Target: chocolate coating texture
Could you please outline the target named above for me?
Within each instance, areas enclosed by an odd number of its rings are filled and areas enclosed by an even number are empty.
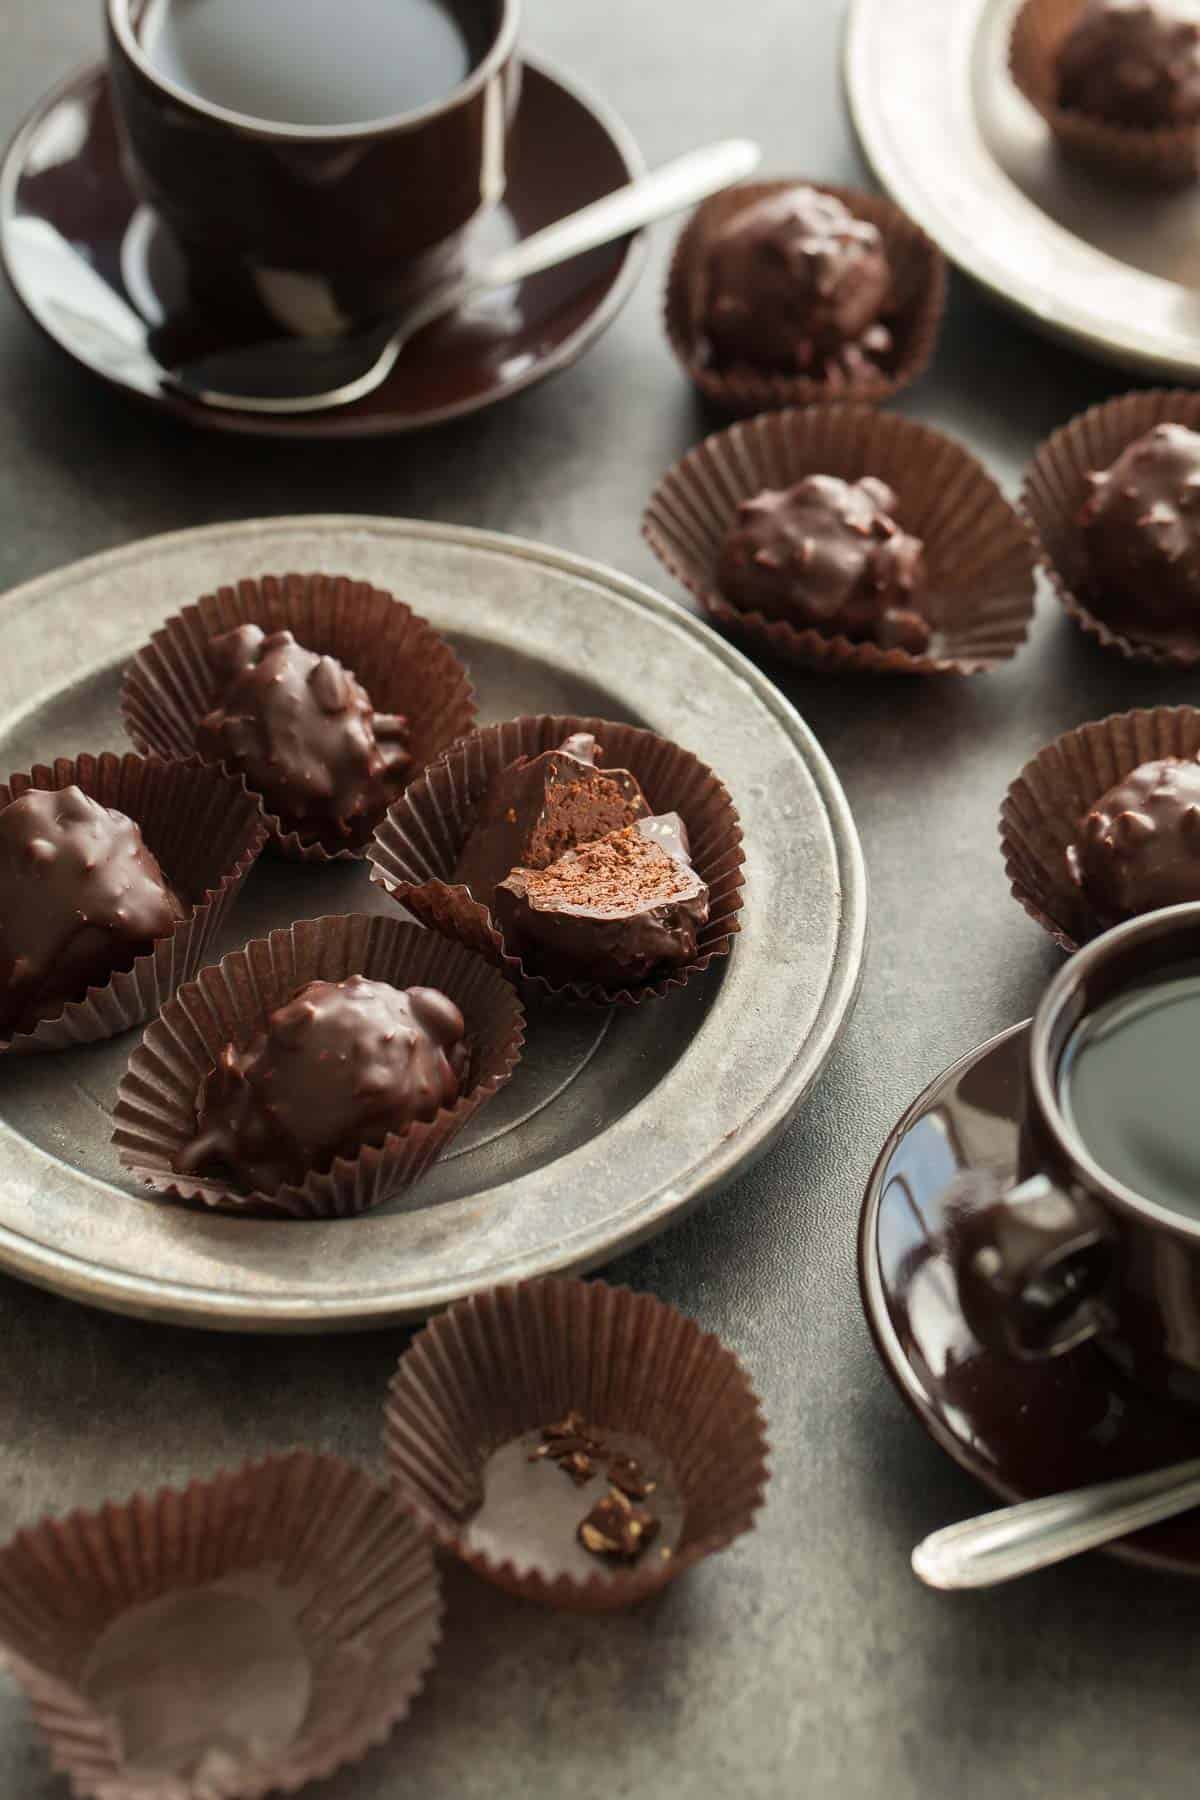
[[[1080,821],[1077,841],[1067,850],[1069,872],[1089,906],[1101,921],[1111,923],[1162,907],[1200,899],[1200,764],[1172,758],[1144,763],[1106,793]]]
[[[1089,569],[1089,593],[1096,611],[1156,630],[1200,632],[1200,434],[1178,424],[1162,424],[1131,443],[1108,470],[1091,476],[1093,491],[1082,512],[1084,543]]]
[[[636,778],[629,771],[596,767],[601,752],[593,735],[581,733],[568,738],[558,749],[518,760],[497,772],[483,797],[454,871],[453,880],[468,887],[475,898],[490,906],[497,887],[514,868],[543,869],[567,851],[633,823],[651,812]]]
[[[240,772],[284,824],[316,835],[365,836],[400,792],[409,763],[406,722],[401,716],[376,714],[364,688],[337,659],[304,649],[286,629],[267,635],[256,625],[245,625],[211,640],[207,652],[221,684],[216,704],[197,727],[197,748],[207,761],[226,763]]]
[[[748,204],[714,232],[697,267],[691,298],[692,330],[716,365],[748,364],[783,374],[807,374],[836,383],[851,379],[891,349],[891,335],[878,323],[891,298],[892,275],[882,235],[872,223],[858,219],[835,197],[803,185]]]
[[[39,1018],[55,1016],[67,1002],[82,999],[90,986],[104,985],[114,972],[127,970],[186,917],[188,909],[167,883],[137,824],[122,813],[104,807],[73,785],[55,792],[32,790],[0,810],[0,1036],[33,1029]]]
[[[496,916],[507,950],[529,961],[529,967],[555,981],[593,980],[610,986],[643,981],[660,968],[688,963],[696,955],[698,930],[708,918],[708,889],[684,857],[671,853],[669,845],[678,844],[686,851],[686,835],[676,815],[644,820],[570,852],[542,871],[517,867],[495,891]]]
[[[312,981],[268,1017],[265,1028],[245,1052],[228,1044],[197,1095],[197,1135],[176,1160],[180,1173],[223,1175],[247,1191],[275,1192],[284,1183],[301,1184],[311,1170],[327,1170],[336,1157],[351,1157],[455,1103],[470,1061],[461,1011],[446,995],[430,987],[400,990],[355,974],[340,982]]]
[[[1090,0],[1064,41],[1057,58],[1059,104],[1117,125],[1149,129],[1194,123],[1200,119],[1200,7],[1187,0]]]
[[[882,482],[870,476],[853,483],[818,473],[785,490],[766,490],[742,503],[720,549],[717,576],[721,592],[734,606],[820,632],[920,652],[928,646],[932,630],[921,610],[927,587],[922,543],[896,524],[897,496]]]

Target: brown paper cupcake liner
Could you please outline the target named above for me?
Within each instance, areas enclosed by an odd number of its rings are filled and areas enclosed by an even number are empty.
[[[1087,475],[1107,469],[1134,440],[1164,421],[1200,430],[1200,393],[1181,389],[1137,391],[1097,405],[1056,430],[1038,449],[1024,477],[1020,506],[1040,545],[1044,566],[1062,606],[1081,628],[1105,647],[1116,650],[1128,659],[1187,669],[1200,662],[1200,632],[1189,638],[1181,630],[1171,639],[1132,635],[1093,612],[1080,516],[1091,491]]]
[[[823,406],[761,415],[708,437],[663,476],[646,507],[642,532],[663,565],[693,593],[712,622],[756,648],[789,662],[832,672],[969,675],[987,671],[1013,656],[1027,636],[1035,598],[1035,558],[1025,525],[979,462],[955,440],[912,420],[861,406]],[[899,496],[899,523],[924,541],[929,590],[923,609],[935,630],[930,649],[921,654],[820,632],[735,607],[717,586],[718,553],[741,503],[766,488],[783,488],[817,472],[853,481],[869,474],[885,481]]]
[[[507,1082],[520,1059],[525,1015],[511,987],[492,966],[461,945],[397,920],[352,914],[305,921],[252,942],[205,970],[179,993],[145,1035],[118,1087],[113,1136],[122,1164],[160,1195],[238,1214],[306,1219],[356,1216],[413,1187],[482,1106]],[[220,1179],[176,1173],[175,1158],[195,1136],[195,1103],[200,1086],[226,1044],[248,1048],[270,1013],[311,979],[340,980],[353,973],[400,987],[423,985],[442,989],[463,1011],[471,1057],[468,1080],[456,1104],[351,1158],[337,1158],[328,1170],[312,1172],[302,1185],[284,1185],[273,1194],[242,1192]]]
[[[744,858],[739,820],[727,790],[712,771],[689,752],[645,729],[592,718],[544,714],[484,727],[445,753],[412,784],[379,826],[368,854],[372,880],[434,931],[453,937],[498,963],[529,1001],[565,999],[591,1006],[633,1005],[665,995],[727,953],[740,926]],[[638,779],[654,812],[677,811],[688,829],[692,863],[709,888],[709,919],[698,935],[697,955],[689,962],[638,985],[612,987],[593,981],[553,983],[506,949],[488,908],[451,880],[477,806],[496,772],[522,756],[536,756],[580,732],[594,734],[603,750],[603,767],[629,769]]]
[[[742,184],[709,199],[698,208],[679,236],[670,266],[665,299],[665,328],[673,351],[691,380],[711,403],[737,416],[840,398],[871,403],[883,402],[917,380],[927,367],[935,347],[946,300],[946,265],[940,251],[918,226],[888,200],[870,193],[797,178]],[[874,372],[854,379],[775,374],[746,365],[715,367],[706,363],[693,331],[690,302],[694,273],[712,234],[738,212],[764,198],[799,185],[810,186],[841,201],[858,218],[876,225],[883,238],[893,273],[892,308],[882,321],[893,337],[893,347]]]
[[[492,1290],[457,1303],[427,1326],[400,1360],[385,1407],[385,1443],[397,1498],[423,1531],[485,1578],[521,1597],[576,1611],[599,1612],[633,1605],[753,1527],[768,1479],[766,1427],[758,1400],[736,1355],[688,1318],[652,1296],[588,1281],[554,1278]],[[608,1490],[612,1456],[633,1457],[656,1488],[636,1505],[652,1511],[660,1530],[634,1563],[616,1563],[591,1555],[577,1540],[578,1525]],[[577,1484],[545,1451],[544,1429],[567,1421],[574,1413],[594,1447],[586,1456],[593,1472]]]
[[[241,781],[217,769],[107,752],[37,766],[0,784],[0,810],[32,789],[56,791],[74,785],[101,804],[124,813],[139,825],[168,882],[192,909],[174,931],[131,965],[28,1031],[0,1041],[0,1056],[54,1051],[115,1037],[156,1015],[178,986],[196,973],[266,839],[267,829],[258,798]]]
[[[77,1795],[103,1800],[254,1800],[270,1792],[292,1793],[380,1745],[405,1716],[428,1675],[442,1630],[439,1586],[431,1549],[383,1488],[337,1457],[297,1450],[192,1484],[43,1522],[18,1534],[0,1553],[0,1640],[53,1759]]]
[[[1154,129],[1118,125],[1057,104],[1057,59],[1060,48],[1086,0],[1027,0],[1015,16],[1009,46],[1009,70],[1016,87],[1045,120],[1064,151],[1095,168],[1145,185],[1178,186],[1194,180],[1200,167],[1200,128],[1186,125]]]
[[[1014,897],[1065,951],[1072,952],[1114,922],[1097,917],[1069,875],[1067,848],[1077,840],[1081,819],[1105,793],[1143,763],[1164,758],[1195,760],[1200,754],[1200,709],[1181,706],[1129,712],[1086,724],[1061,736],[1034,756],[1010,786],[1001,810],[1000,831],[1005,867]]]
[[[206,654],[210,638],[250,622],[268,632],[288,628],[306,649],[336,657],[356,675],[379,713],[401,713],[409,720],[411,769],[414,776],[441,750],[474,728],[476,712],[474,692],[465,669],[448,644],[427,621],[389,593],[346,576],[290,574],[243,581],[221,588],[168,619],[126,669],[120,707],[127,731],[138,748],[181,760],[195,754],[197,726],[216,701],[217,683]],[[374,821],[364,826],[361,837],[349,843],[338,835],[296,830],[268,812],[273,845],[291,859],[312,862],[361,858]]]

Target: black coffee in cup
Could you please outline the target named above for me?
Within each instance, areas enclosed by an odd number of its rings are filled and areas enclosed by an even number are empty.
[[[1084,1018],[1068,1038],[1059,1066],[1058,1096],[1065,1117],[1099,1167],[1139,1196],[1200,1219],[1200,966],[1184,964],[1115,996]]]
[[[449,96],[484,57],[494,37],[495,9],[484,0],[296,0],[150,0],[141,16],[139,36],[144,53],[161,76],[205,101],[256,119],[299,126],[342,126],[381,120],[422,109]]]

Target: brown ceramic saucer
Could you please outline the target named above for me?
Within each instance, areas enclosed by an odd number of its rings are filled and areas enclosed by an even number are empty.
[[[368,436],[414,430],[479,410],[573,363],[612,321],[631,293],[644,259],[641,237],[607,246],[496,294],[420,334],[376,393],[332,413],[286,417],[218,412],[164,392],[158,379],[163,364],[280,334],[281,325],[251,293],[228,297],[218,312],[207,295],[203,310],[186,293],[180,256],[151,211],[137,204],[122,167],[105,68],[93,63],[43,97],[11,143],[0,171],[0,258],[17,297],[36,323],[75,360],[116,386],[202,427],[304,439]],[[640,175],[641,156],[618,119],[559,75],[525,58],[520,106],[511,141],[509,183],[504,202],[476,228],[467,252],[487,256]]]
[[[1184,1400],[1151,1395],[1134,1384],[1107,1353],[1091,1344],[1047,1363],[1019,1362],[985,1350],[964,1320],[944,1242],[943,1198],[954,1177],[976,1167],[1011,1175],[1017,1152],[1027,1022],[1000,1034],[954,1064],[916,1100],[889,1135],[867,1186],[859,1233],[859,1277],[863,1306],[882,1361],[901,1393],[932,1438],[960,1464],[1006,1500],[1026,1499],[1157,1468],[1194,1454],[1200,1413]],[[1157,1569],[1200,1577],[1200,1514],[1192,1512],[1107,1546],[1113,1555]]]

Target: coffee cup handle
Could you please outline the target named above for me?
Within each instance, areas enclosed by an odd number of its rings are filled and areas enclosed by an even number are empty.
[[[988,1348],[1024,1361],[1043,1360],[1067,1353],[1112,1327],[1114,1320],[1107,1294],[1115,1260],[1115,1230],[1100,1205],[1083,1192],[1063,1190],[1041,1173],[1017,1184],[1005,1184],[996,1176],[981,1172],[961,1176],[945,1199],[949,1242],[963,1313],[976,1336]]]

